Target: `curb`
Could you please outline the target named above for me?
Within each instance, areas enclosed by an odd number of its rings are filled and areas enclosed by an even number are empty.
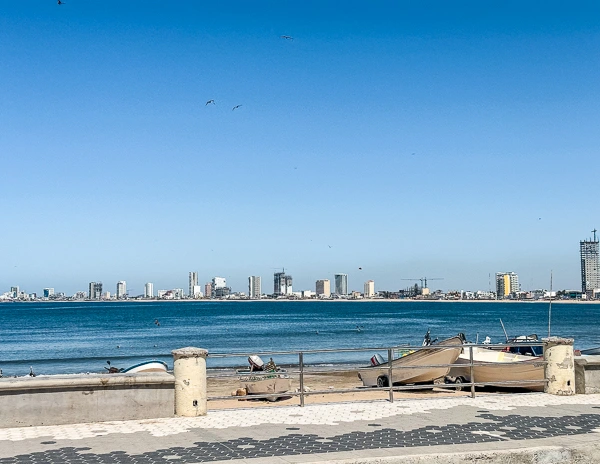
[[[574,447],[547,446],[493,451],[475,452],[439,453],[371,458],[365,458],[334,460],[305,461],[305,464],[422,464],[463,464],[467,463],[490,464],[587,464],[600,463],[600,444]]]

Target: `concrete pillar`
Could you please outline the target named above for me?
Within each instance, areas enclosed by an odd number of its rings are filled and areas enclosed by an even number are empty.
[[[192,347],[187,347],[171,351],[174,359],[175,395],[175,415],[191,417],[206,415],[207,411],[207,389],[206,366],[206,359],[208,351],[204,349]]]
[[[547,383],[544,390],[546,393],[563,396],[575,395],[575,375],[573,345],[574,341],[572,338],[551,337],[542,339],[544,346],[545,376]]]

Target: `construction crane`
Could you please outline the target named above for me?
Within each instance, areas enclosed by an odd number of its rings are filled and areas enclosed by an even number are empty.
[[[430,280],[430,281],[435,280],[444,280],[444,278],[428,278],[425,277],[421,278],[415,278],[407,279],[409,278],[401,279],[399,280],[414,281],[420,281],[421,283],[421,289],[425,288],[429,288],[427,286],[427,281]]]

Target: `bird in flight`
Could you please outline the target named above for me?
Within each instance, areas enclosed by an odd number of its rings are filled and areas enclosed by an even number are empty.
[[[294,38],[288,35],[281,35],[280,38],[288,40],[294,40]]]
[[[239,105],[237,105],[232,108],[232,111],[236,109],[237,109],[242,106],[241,104]]]
[[[57,0],[57,4],[60,5],[66,4],[60,0]]]
[[[362,267],[357,268],[360,270],[362,270]]]
[[[215,103],[214,99],[210,99],[212,100],[208,100],[205,105],[206,107],[208,104],[212,104],[215,105]]]

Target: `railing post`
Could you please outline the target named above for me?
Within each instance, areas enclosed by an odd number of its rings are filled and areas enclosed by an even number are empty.
[[[300,407],[304,407],[304,371],[303,352],[299,352],[299,361],[300,375],[299,379],[300,387]]]
[[[475,383],[474,374],[473,353],[473,347],[471,344],[469,347],[470,370],[470,377],[471,387],[470,385],[471,393],[471,398],[475,398]]]
[[[191,347],[187,347],[171,351],[174,359],[175,395],[175,414],[181,416],[186,416],[190,417],[206,415],[207,411],[207,391],[206,358],[209,352],[205,349]]]
[[[392,348],[388,348],[388,379],[389,397],[389,401],[393,403],[394,402],[393,389],[393,368],[392,364],[393,358]]]
[[[568,396],[575,395],[575,372],[573,347],[574,339],[570,338],[552,337],[547,338],[543,338],[544,348],[545,374],[546,384],[544,388],[545,392],[553,395]]]

